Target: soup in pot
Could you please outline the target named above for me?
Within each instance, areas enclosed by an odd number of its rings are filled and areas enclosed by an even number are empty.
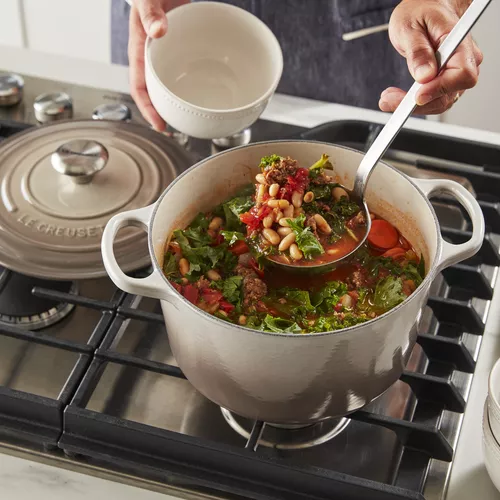
[[[301,166],[293,159],[272,155],[262,159],[256,182],[208,212],[199,214],[188,227],[174,231],[166,248],[163,269],[165,275],[180,294],[199,308],[224,320],[259,330],[281,333],[313,333],[342,329],[373,319],[398,305],[414,292],[425,276],[424,261],[393,225],[374,213],[369,213],[373,223],[366,243],[333,271],[313,276],[288,272],[278,267],[264,265],[267,259],[303,266],[336,260],[349,253],[357,246],[365,231],[364,213],[343,188],[324,172],[332,167],[326,154],[308,169]]]

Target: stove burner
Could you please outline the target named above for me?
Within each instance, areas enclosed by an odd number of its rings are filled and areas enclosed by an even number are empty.
[[[74,309],[74,304],[61,303],[37,297],[32,294],[33,287],[49,288],[60,292],[71,293],[77,293],[77,286],[75,282],[63,281],[51,281],[28,277],[0,267],[0,324],[14,325],[25,329],[38,330],[57,323],[69,314]]]
[[[311,448],[327,442],[342,432],[349,425],[350,420],[346,418],[330,419],[313,424],[303,426],[299,425],[286,425],[266,423],[261,437],[258,444],[266,447],[287,450]],[[231,427],[235,431],[246,439],[249,439],[253,423],[251,420],[238,416],[223,408],[220,408],[225,419]]]

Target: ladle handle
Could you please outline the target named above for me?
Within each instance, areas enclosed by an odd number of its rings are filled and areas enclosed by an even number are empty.
[[[422,85],[415,82],[392,115],[363,158],[357,170],[353,191],[357,198],[363,199],[366,185],[373,169],[389,147],[396,136],[416,107],[416,95]],[[436,57],[438,65],[438,73],[444,67],[457,48],[473,27],[492,0],[474,0],[436,52]]]

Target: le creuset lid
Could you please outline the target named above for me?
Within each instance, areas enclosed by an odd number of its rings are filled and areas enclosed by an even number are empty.
[[[116,213],[144,207],[156,201],[160,194],[173,179],[193,163],[193,158],[172,140],[143,126],[133,124],[90,120],[64,122],[38,127],[16,135],[0,144],[0,264],[15,271],[32,276],[50,279],[78,279],[99,277],[106,274],[101,257],[101,236],[107,222]],[[146,232],[137,228],[124,228],[116,239],[115,252],[124,271],[139,269],[150,263]]]

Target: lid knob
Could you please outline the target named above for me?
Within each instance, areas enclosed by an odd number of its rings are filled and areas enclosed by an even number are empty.
[[[19,103],[22,99],[23,95],[24,81],[22,77],[16,74],[2,73],[0,76],[0,107],[5,107],[12,106]]]
[[[70,176],[74,183],[79,184],[85,184],[90,182],[93,176],[104,168],[109,157],[107,149],[101,144],[92,140],[72,140],[60,146],[52,155],[51,160],[53,168],[58,172],[64,175]]]
[[[63,92],[59,92],[55,93],[48,93],[39,95],[35,100],[33,106],[36,119],[41,123],[45,123],[70,118],[73,116],[73,103],[71,97],[67,94]]]

